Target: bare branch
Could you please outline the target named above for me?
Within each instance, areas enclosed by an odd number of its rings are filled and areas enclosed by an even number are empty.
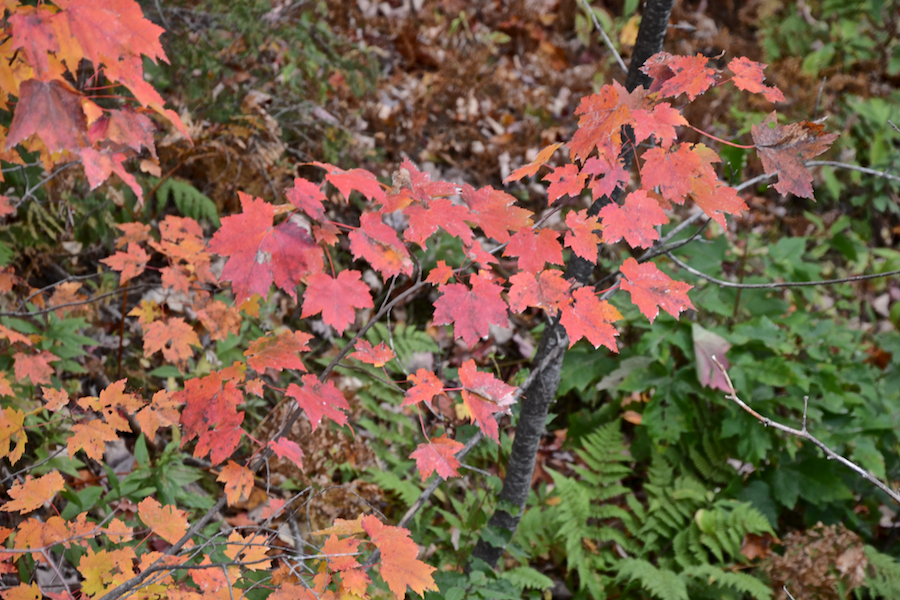
[[[594,27],[598,30],[602,37],[605,44],[616,60],[617,63],[623,72],[627,74],[628,69],[616,48],[597,18],[596,15],[588,4],[586,0],[581,0],[582,5],[585,10],[590,16],[593,22]]]

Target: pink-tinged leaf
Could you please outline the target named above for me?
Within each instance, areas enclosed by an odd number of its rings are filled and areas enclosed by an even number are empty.
[[[303,470],[302,460],[304,453],[297,443],[285,437],[281,437],[276,441],[274,440],[269,442],[268,445],[278,458],[286,459],[296,465],[299,469]]]
[[[382,367],[395,357],[394,353],[382,340],[374,349],[368,341],[360,339],[356,343],[356,350],[349,356],[365,363],[370,364],[378,368]]]
[[[127,157],[123,153],[106,150],[99,151],[88,147],[80,149],[79,153],[91,190],[95,189],[108,179],[111,174],[115,173],[130,187],[137,197],[139,207],[143,203],[143,190],[133,175],[126,170],[123,164]]]
[[[523,178],[532,176],[538,172],[538,171],[562,145],[562,143],[556,143],[547,146],[540,151],[532,162],[517,169],[510,174],[503,182],[505,184],[522,179]]]
[[[618,310],[607,302],[598,300],[591,288],[587,287],[582,287],[575,290],[572,295],[574,299],[573,303],[563,308],[560,322],[566,330],[569,337],[569,348],[584,336],[597,349],[601,344],[614,352],[618,352],[615,338],[618,336],[618,331],[611,323],[622,318]]]
[[[558,240],[559,233],[549,229],[541,229],[538,233],[531,227],[520,229],[510,240],[504,252],[504,256],[514,256],[518,258],[518,267],[523,270],[535,273],[542,271],[546,262],[558,265],[563,265],[562,247]]]
[[[640,69],[654,80],[649,92],[659,92],[662,97],[678,97],[682,92],[686,94],[691,102],[715,84],[717,71],[706,66],[710,59],[700,54],[693,56],[674,56],[666,52],[661,52],[649,58]]]
[[[489,186],[476,190],[467,184],[463,184],[461,194],[463,199],[469,209],[471,222],[475,223],[489,237],[501,243],[506,243],[510,238],[509,231],[515,232],[532,224],[532,212],[514,205],[517,200],[508,193],[493,189]]]
[[[630,293],[632,301],[652,323],[658,314],[661,308],[677,319],[680,313],[685,310],[694,308],[686,292],[693,287],[684,282],[675,281],[658,269],[654,263],[650,262],[640,264],[633,258],[628,258],[622,266],[621,271],[624,277],[621,283],[621,289]]]
[[[100,262],[106,264],[112,269],[120,272],[120,283],[123,284],[143,273],[150,258],[149,254],[141,247],[134,243],[130,243],[127,248],[127,252],[118,251],[112,256],[100,260]]]
[[[447,197],[458,194],[458,187],[451,183],[440,181],[432,181],[429,173],[420,171],[408,158],[404,158],[399,167],[392,175],[392,188],[387,197],[387,201],[383,205],[380,212],[386,214],[401,210],[414,203],[427,203],[434,198]]]
[[[440,288],[443,294],[435,303],[434,325],[454,324],[454,338],[463,340],[469,348],[473,347],[479,340],[488,336],[490,324],[508,328],[509,324],[506,304],[501,297],[502,288],[487,277],[478,274],[470,278],[472,290],[463,284],[448,284]]]
[[[319,186],[303,178],[295,178],[293,186],[285,191],[285,195],[289,202],[315,220],[319,221],[323,219],[325,215],[323,202],[327,200],[326,196],[321,190]]]
[[[548,204],[551,204],[563,196],[566,195],[573,198],[578,198],[584,188],[587,177],[587,173],[580,173],[577,166],[571,163],[556,168],[544,177],[543,181],[551,182],[547,189],[548,200]]]
[[[691,178],[701,169],[702,163],[701,157],[685,144],[681,144],[676,151],[667,150],[660,148],[652,148],[644,152],[642,156],[645,162],[641,169],[642,185],[643,189],[651,189],[658,186],[663,197],[671,202],[678,204],[683,204],[685,196],[691,191]]]
[[[739,196],[734,188],[723,183],[713,173],[709,176],[702,176],[692,179],[691,194],[695,202],[703,211],[707,215],[725,229],[726,225],[724,214],[730,214],[737,215],[748,208],[743,199]]]
[[[406,391],[402,406],[414,405],[420,402],[428,403],[436,396],[443,393],[443,383],[433,372],[421,367],[415,374],[408,374],[408,380],[415,384]]]
[[[285,394],[297,400],[298,404],[306,413],[310,421],[313,431],[317,428],[324,416],[341,425],[347,424],[348,419],[345,411],[350,408],[345,397],[334,385],[331,381],[324,383],[320,382],[314,375],[304,375],[302,378],[303,388],[291,382]]]
[[[22,382],[27,376],[33,385],[50,384],[54,370],[50,363],[60,359],[49,351],[44,350],[37,354],[27,354],[18,352],[13,355],[14,362],[14,373],[16,382]]]
[[[250,342],[248,349],[243,353],[247,358],[247,365],[258,372],[262,373],[268,368],[280,371],[284,369],[296,369],[302,371],[307,371],[298,354],[309,350],[308,342],[313,338],[310,334],[298,331],[283,330],[275,334],[262,337]]]
[[[382,216],[377,213],[366,213],[362,215],[360,227],[349,234],[350,248],[354,258],[366,260],[370,265],[381,273],[386,279],[401,274],[411,275],[412,271],[412,262],[408,251],[392,228],[382,222]]]
[[[623,206],[613,203],[604,207],[599,214],[603,224],[603,239],[605,243],[612,244],[623,238],[633,248],[648,248],[652,246],[654,241],[660,238],[655,227],[667,223],[668,219],[658,202],[649,196],[646,191],[640,189],[632,192],[627,196]]]
[[[383,203],[386,198],[384,190],[374,175],[366,170],[357,168],[348,170],[344,170],[330,164],[315,161],[311,164],[327,170],[326,180],[337,188],[348,201],[352,191],[357,191],[371,201]]]
[[[9,50],[22,49],[28,63],[33,69],[38,79],[47,80],[52,79],[48,57],[48,53],[55,53],[60,51],[58,33],[53,23],[55,13],[43,7],[17,6],[7,20],[12,27],[12,43]],[[9,59],[11,64],[14,60],[14,57]]]
[[[635,135],[635,144],[640,144],[652,135],[659,141],[662,147],[668,149],[677,138],[675,127],[688,125],[687,121],[678,110],[672,108],[669,103],[660,103],[650,111],[642,109],[633,111],[633,127]]]
[[[577,130],[568,144],[573,157],[583,163],[596,147],[606,147],[611,156],[617,156],[621,143],[621,128],[630,121],[630,110],[623,102],[621,96],[614,86],[605,84],[597,94],[583,97],[575,114],[580,116]]]
[[[464,448],[464,444],[448,438],[444,436],[432,439],[429,443],[419,444],[416,450],[409,456],[415,460],[423,481],[429,477],[433,472],[437,471],[438,475],[444,479],[459,476],[458,470],[460,463],[455,454]]]
[[[587,217],[587,210],[571,211],[566,215],[566,223],[569,229],[565,234],[564,245],[572,249],[576,255],[592,263],[596,263],[598,258],[598,249],[601,239],[599,235],[595,232],[601,229],[598,220],[599,216]]]
[[[763,82],[765,78],[763,71],[767,65],[750,60],[745,57],[732,59],[728,65],[728,69],[734,73],[733,82],[739,89],[753,93],[761,93],[765,98],[771,102],[785,102],[785,98],[782,92],[777,87],[771,86],[766,86]]]
[[[303,308],[301,318],[305,318],[322,312],[323,321],[334,328],[341,336],[345,329],[355,321],[355,309],[370,308],[374,307],[368,286],[361,279],[361,272],[353,270],[340,271],[336,279],[325,273],[313,274],[307,278],[307,288],[304,294]]]
[[[426,278],[426,282],[430,283],[433,285],[445,285],[453,275],[453,269],[446,265],[445,261],[441,260],[437,262],[436,267],[431,270]]]
[[[76,152],[86,146],[86,118],[81,104],[82,96],[64,81],[54,79],[46,82],[35,79],[29,79],[19,84],[19,98],[6,139],[6,151],[34,134],[40,137],[49,153],[54,153],[66,150]]]
[[[0,339],[4,339],[8,340],[10,344],[21,343],[27,346],[33,346],[32,342],[28,337],[17,332],[5,326],[0,325]]]
[[[464,253],[467,259],[471,260],[474,263],[486,269],[492,264],[499,264],[498,260],[493,254],[486,251],[479,240],[473,240],[472,244],[464,247]]]
[[[521,313],[529,306],[544,309],[549,315],[554,315],[571,301],[569,291],[571,284],[564,279],[561,272],[556,270],[541,271],[538,275],[524,271],[513,275],[510,279],[512,286],[508,295],[510,309],[516,313]]]
[[[472,421],[476,423],[485,435],[499,443],[499,428],[494,414],[499,413],[507,413],[509,406],[515,403],[513,396],[516,388],[505,383],[488,373],[478,371],[474,360],[469,359],[459,368],[459,376],[462,387],[462,397],[471,417]]]
[[[619,158],[609,159],[604,153],[596,157],[590,157],[582,168],[582,172],[593,176],[588,187],[592,190],[592,196],[595,200],[605,196],[609,197],[620,184],[627,183],[630,179],[630,175]]]
[[[726,355],[732,345],[720,336],[704,328],[693,322],[692,327],[692,335],[695,354],[695,361],[698,380],[703,386],[713,389],[718,389],[726,392],[730,391],[727,381],[723,373],[713,361],[713,356],[727,370],[730,365]]]
[[[462,205],[458,205],[445,198],[430,199],[427,204],[415,204],[402,210],[409,218],[409,227],[404,233],[404,238],[408,241],[413,242],[424,248],[426,240],[440,228],[452,236],[459,238],[466,244],[470,243],[473,238],[473,233],[466,221],[471,220],[468,209]]]

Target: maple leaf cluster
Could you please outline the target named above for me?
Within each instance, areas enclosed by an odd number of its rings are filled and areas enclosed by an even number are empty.
[[[9,129],[0,128],[0,159],[17,164],[24,164],[14,147],[20,144],[27,152],[38,152],[47,171],[56,163],[79,159],[83,165],[92,190],[116,173],[132,190],[141,202],[143,197],[141,186],[123,164],[130,157],[145,151],[150,156],[141,164],[144,171],[159,172],[154,136],[157,127],[146,113],[151,112],[162,116],[188,138],[188,132],[175,111],[164,108],[164,99],[144,78],[142,57],[167,61],[159,39],[164,30],[145,19],[139,6],[134,0],[62,0],[30,6],[11,0],[2,5],[11,15],[4,21],[0,60],[5,67],[0,82],[0,109],[11,111],[10,97],[17,98]],[[103,108],[92,100],[90,95],[72,86],[68,81],[84,79],[77,75],[86,62],[93,66],[96,86],[101,75],[109,82],[128,88],[139,107]],[[4,198],[0,207],[8,206],[9,200]]]

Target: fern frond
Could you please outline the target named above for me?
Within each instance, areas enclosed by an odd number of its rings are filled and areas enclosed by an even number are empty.
[[[660,600],[689,600],[685,582],[674,573],[670,571],[658,569],[650,562],[639,559],[627,558],[620,561],[618,565],[618,579],[622,580],[639,582],[642,588]]]
[[[157,207],[159,212],[163,211],[170,197],[180,214],[198,221],[206,219],[217,228],[221,226],[217,208],[213,200],[205,195],[188,182],[180,179],[169,177],[161,182],[156,190]],[[160,180],[152,181],[154,185]]]
[[[772,600],[772,591],[763,582],[745,573],[729,572],[710,565],[686,567],[682,573],[683,577],[689,578],[688,583],[698,585],[702,590],[715,587],[732,589],[742,594],[748,594],[756,600]]]
[[[532,568],[527,566],[520,566],[501,573],[500,578],[507,580],[515,586],[520,593],[527,589],[544,590],[551,588],[554,584],[552,579]]]
[[[890,598],[900,598],[900,564],[891,556],[880,552],[872,546],[866,545],[865,552],[869,562],[866,579],[863,585],[871,591],[873,597]]]

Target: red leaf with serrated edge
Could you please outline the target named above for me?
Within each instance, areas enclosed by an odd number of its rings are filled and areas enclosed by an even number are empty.
[[[299,405],[306,413],[310,421],[313,432],[321,422],[323,416],[328,417],[339,425],[347,424],[347,415],[343,411],[350,409],[346,399],[331,381],[322,383],[314,375],[304,375],[302,378],[303,388],[291,382],[285,394],[296,399]]]
[[[486,251],[480,241],[474,239],[472,244],[464,247],[464,253],[467,259],[471,260],[475,264],[479,265],[483,268],[487,268],[492,264],[499,264],[499,262],[493,254]]]
[[[430,442],[420,444],[410,457],[416,460],[417,468],[423,481],[429,477],[433,472],[437,471],[438,475],[444,479],[459,476],[458,470],[460,463],[455,454],[464,448],[464,444],[448,438],[444,436],[433,438]]]
[[[657,148],[652,148],[644,152],[642,156],[645,162],[641,170],[642,188],[651,189],[658,186],[663,197],[671,202],[682,205],[686,196],[691,190],[691,178],[701,169],[702,163],[701,158],[689,145],[683,144],[673,151]]]
[[[601,239],[599,235],[595,232],[601,229],[597,216],[589,217],[586,210],[580,211],[570,211],[566,216],[566,223],[569,229],[565,234],[564,241],[565,246],[571,248],[576,255],[592,263],[596,263],[598,258],[598,249]]]
[[[415,374],[409,374],[407,379],[415,385],[406,391],[402,406],[414,405],[423,401],[428,403],[436,396],[443,393],[443,383],[433,372],[423,368],[419,368]]]
[[[359,339],[356,343],[356,350],[349,356],[365,363],[370,364],[378,368],[382,367],[391,360],[395,358],[394,352],[381,341],[374,349],[368,341]]]
[[[111,81],[116,81],[126,86],[132,93],[141,105],[150,108],[165,118],[190,142],[190,135],[177,113],[172,110],[163,108],[164,100],[152,85],[144,79],[143,60],[137,56],[127,56],[118,61],[107,64],[104,70],[104,75]]]
[[[478,371],[474,361],[470,359],[459,368],[459,376],[462,387],[462,398],[471,416],[472,421],[476,423],[485,435],[499,443],[499,430],[494,413],[508,413],[508,407],[516,402],[513,397],[516,388],[505,383],[488,373]]]
[[[767,65],[750,60],[745,57],[740,57],[730,61],[727,68],[735,74],[732,81],[739,89],[753,93],[761,93],[765,98],[771,102],[785,102],[785,98],[782,92],[777,87],[764,85],[763,82],[765,78],[763,71]]]
[[[285,190],[285,195],[289,202],[315,220],[319,221],[323,219],[325,215],[323,202],[327,200],[326,196],[322,191],[319,186],[303,178],[295,178],[292,187]]]
[[[335,279],[324,273],[313,274],[307,278],[307,287],[305,291],[301,318],[305,318],[322,312],[323,321],[334,328],[341,336],[345,329],[355,321],[355,309],[370,308],[374,306],[369,288],[361,279],[361,272],[353,270],[343,270]]]
[[[710,168],[710,174],[694,178],[691,187],[691,194],[695,202],[703,211],[707,215],[724,228],[726,227],[725,219],[723,213],[737,215],[748,208],[743,199],[738,196],[735,189],[721,182],[715,175],[714,171]]]
[[[275,206],[238,191],[243,213],[222,218],[222,226],[209,242],[209,251],[229,258],[222,272],[221,280],[232,282],[236,302],[240,303],[256,293],[267,297],[272,281],[296,300],[296,287],[302,278],[322,270],[322,251],[304,228],[289,219],[273,229]]]
[[[202,458],[208,454],[211,464],[218,464],[230,456],[239,445],[244,432],[241,426],[245,413],[241,412],[229,416],[219,422],[215,429],[206,432],[200,436],[194,450],[193,457]]]
[[[122,57],[146,55],[155,62],[158,57],[167,60],[159,39],[164,29],[144,18],[142,11],[137,2],[126,0],[93,0],[87,3],[70,0],[62,0],[53,3],[63,9],[56,18],[66,21],[69,30],[84,53],[84,57],[91,61],[97,70],[102,62],[107,65],[119,61]],[[68,65],[73,72],[77,65]]]
[[[504,252],[503,256],[517,256],[519,269],[535,273],[541,271],[547,262],[558,265],[563,265],[562,247],[558,240],[559,233],[549,229],[541,229],[538,233],[532,228],[522,228],[511,239]]]
[[[43,80],[51,80],[51,73],[48,58],[48,52],[55,53],[60,51],[58,33],[52,21],[55,14],[44,7],[17,6],[7,20],[12,28],[12,43],[9,49],[14,50],[21,48],[28,62],[32,67],[37,78]]]
[[[401,210],[413,203],[426,203],[435,198],[452,196],[458,194],[458,186],[442,181],[432,181],[428,173],[420,171],[408,158],[404,158],[397,171],[393,173],[393,187],[380,211],[383,215]]]
[[[627,183],[630,179],[629,173],[624,167],[622,161],[618,158],[611,160],[603,153],[598,156],[588,158],[581,172],[594,176],[588,186],[595,200],[605,196],[609,197],[620,184]]]
[[[461,194],[463,199],[470,211],[470,220],[478,226],[489,237],[501,243],[506,243],[510,238],[509,231],[515,232],[532,224],[532,212],[514,205],[517,199],[506,193],[487,186],[477,190],[467,184],[463,184]]]
[[[33,475],[26,475],[24,482],[14,481],[7,493],[13,499],[0,506],[0,510],[7,512],[18,512],[22,514],[38,509],[51,500],[56,494],[64,489],[64,482],[60,473],[55,470],[34,480]]]
[[[182,446],[195,437],[200,436],[194,452],[195,457],[203,457],[212,450],[211,461],[216,464],[227,458],[239,443],[243,432],[240,427],[245,414],[236,410],[237,406],[243,402],[243,395],[236,385],[234,381],[223,381],[220,375],[214,372],[207,376],[186,381],[184,389],[172,395],[176,401],[186,404],[180,418],[184,433],[182,440]]]
[[[649,92],[659,92],[662,97],[676,97],[682,93],[686,93],[691,102],[715,84],[717,71],[706,66],[710,59],[700,54],[693,56],[674,56],[666,52],[660,52],[650,57],[639,70],[654,79]]]
[[[297,353],[309,351],[308,342],[312,339],[312,335],[298,331],[283,330],[276,334],[262,337],[250,342],[248,349],[243,353],[247,358],[247,365],[258,372],[262,373],[268,368],[280,371],[284,369],[296,369],[302,371],[307,371]]]
[[[445,261],[439,260],[436,265],[429,273],[425,281],[434,285],[445,285],[453,275],[453,269],[446,265]]]
[[[514,275],[509,280],[512,285],[508,295],[510,308],[513,312],[520,313],[530,306],[544,309],[549,314],[554,315],[570,301],[569,290],[571,286],[569,282],[563,278],[562,273],[556,270],[541,271],[537,276],[529,272],[521,272]]]
[[[14,112],[6,140],[6,150],[10,149],[36,133],[51,154],[65,150],[76,152],[86,145],[87,122],[81,103],[82,96],[63,81],[55,79],[47,82],[30,79],[21,83],[19,87],[19,101]]]
[[[398,600],[405,598],[407,586],[421,596],[426,590],[439,591],[431,575],[436,569],[417,559],[419,548],[410,538],[409,531],[403,528],[384,525],[375,516],[367,515],[362,518],[362,526],[381,555],[379,573]]]
[[[39,353],[31,355],[19,352],[14,354],[13,358],[15,362],[14,367],[14,373],[16,382],[20,382],[28,377],[33,385],[49,384],[51,382],[50,378],[53,374],[53,368],[49,364],[60,359],[49,351],[45,350]]]
[[[201,347],[198,336],[191,325],[187,324],[183,318],[170,318],[166,321],[155,321],[146,327],[144,335],[144,356],[148,357],[160,350],[166,360],[175,364],[182,364],[194,355],[191,346]]]
[[[112,269],[121,273],[120,278],[120,283],[123,284],[129,281],[129,280],[142,274],[150,257],[144,249],[135,243],[130,243],[127,248],[127,252],[120,251],[112,256],[100,260],[100,262],[106,264]]]
[[[750,127],[752,136],[766,174],[771,175],[777,174],[779,179],[774,188],[782,194],[792,193],[798,197],[813,198],[812,176],[802,162],[826,152],[838,135],[825,133],[823,125],[805,121],[784,126],[777,125],[777,116],[773,110],[761,124]]]
[[[562,145],[562,143],[557,143],[546,146],[538,153],[532,162],[517,169],[510,174],[503,182],[505,184],[522,179],[523,178],[532,176],[538,172],[538,171]]]
[[[575,114],[580,116],[577,130],[568,145],[574,158],[584,162],[595,147],[603,147],[609,156],[618,156],[621,143],[621,128],[630,121],[630,110],[623,102],[619,93],[613,85],[604,85],[598,93],[582,98]]]
[[[277,441],[273,440],[268,443],[268,445],[278,458],[287,459],[303,471],[302,459],[305,454],[297,443],[285,437],[280,437]]]
[[[425,242],[439,227],[452,236],[460,238],[466,244],[470,243],[473,238],[472,230],[465,221],[471,219],[468,209],[464,206],[455,204],[448,199],[440,198],[427,201],[427,205],[423,204],[414,204],[402,210],[409,218],[409,227],[404,233],[404,238],[408,241],[416,243],[425,248]]]
[[[454,324],[454,338],[463,340],[470,349],[478,340],[488,336],[490,324],[508,328],[509,324],[506,304],[501,297],[502,287],[494,283],[490,279],[479,274],[470,279],[472,290],[463,284],[449,284],[439,288],[444,294],[435,302],[434,325]]]
[[[556,168],[544,177],[543,181],[551,182],[547,189],[548,204],[551,204],[564,195],[576,198],[580,195],[584,188],[585,183],[587,179],[587,174],[579,172],[578,167],[573,164],[567,164]]]
[[[627,243],[633,248],[650,248],[655,240],[659,239],[659,235],[655,227],[667,223],[668,219],[658,202],[648,196],[645,190],[635,190],[627,196],[623,205],[613,203],[604,207],[599,214],[603,224],[603,242],[611,245],[624,237]]]
[[[569,348],[584,336],[597,349],[601,344],[614,352],[618,352],[615,338],[619,333],[611,323],[622,318],[618,310],[607,302],[598,300],[591,288],[587,287],[580,287],[573,292],[574,303],[563,308],[560,322],[566,330],[569,337]]]
[[[360,228],[353,231],[349,234],[351,252],[355,258],[365,260],[386,278],[393,277],[402,273],[408,275],[412,274],[412,263],[409,253],[392,228],[382,222],[382,216],[377,213],[367,213],[362,215]]]
[[[138,153],[143,148],[148,150],[155,159],[157,157],[154,139],[156,128],[150,118],[131,109],[112,109],[90,125],[88,135],[92,145],[100,142],[112,146],[113,150],[119,151],[129,148]]]
[[[33,346],[32,342],[28,337],[17,332],[5,326],[0,325],[0,339],[4,339],[8,340],[10,344],[21,343],[27,346]]]
[[[360,567],[358,560],[354,555],[358,552],[358,546],[361,540],[350,538],[339,539],[337,536],[332,534],[326,541],[321,550],[321,554],[327,558],[329,568],[333,571],[344,571]]]
[[[254,479],[253,472],[233,461],[229,461],[222,469],[216,481],[225,483],[224,489],[228,506],[233,506],[237,503],[248,499],[253,488],[254,484]]]
[[[136,195],[139,205],[143,204],[143,190],[133,175],[126,171],[123,165],[126,158],[124,154],[107,150],[98,151],[92,148],[81,148],[79,152],[91,190],[95,189],[105,181],[114,173],[120,177],[132,190]]]
[[[640,264],[633,258],[628,258],[623,264],[620,269],[625,278],[621,283],[621,289],[630,293],[632,301],[652,323],[658,314],[661,308],[677,319],[680,313],[685,310],[694,308],[686,292],[693,287],[684,282],[674,281],[667,275],[658,269],[654,263],[650,262]]]
[[[672,108],[669,103],[660,103],[650,111],[642,109],[633,111],[632,113],[635,138],[634,143],[639,144],[652,135],[658,140],[663,148],[668,148],[678,138],[674,127],[689,125],[678,110]]]
[[[330,164],[314,161],[309,163],[326,170],[326,180],[337,188],[347,201],[352,191],[357,191],[369,200],[382,203],[387,199],[381,184],[373,174],[363,169],[356,168],[348,170],[344,170]]]

